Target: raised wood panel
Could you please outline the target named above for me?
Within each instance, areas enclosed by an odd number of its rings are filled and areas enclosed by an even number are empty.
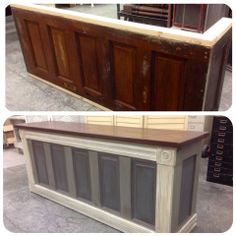
[[[112,57],[113,64],[114,88],[114,100],[116,105],[119,106],[123,107],[127,109],[135,110],[136,105],[134,104],[138,101],[136,101],[135,92],[135,83],[136,77],[135,73],[136,67],[136,61],[135,63],[136,57],[136,50],[135,48],[131,46],[127,46],[122,44],[112,43],[112,53],[113,59]]]
[[[120,191],[119,170],[119,161],[118,157],[113,155],[107,154],[99,153],[99,168],[100,184],[101,202],[101,206],[107,208],[117,211],[120,211]]]
[[[152,85],[153,83],[152,90],[152,95],[151,104],[152,110],[167,111],[183,110],[183,102],[184,80],[183,74],[184,68],[184,60],[177,58],[173,58],[169,56],[165,55],[160,55],[157,53],[153,53],[153,72]]]
[[[37,67],[43,70],[47,70],[47,64],[45,54],[43,47],[43,44],[40,31],[39,23],[30,21],[25,21],[26,23],[28,33],[30,41],[30,44],[32,48],[32,53],[34,61],[35,67]]]
[[[80,198],[86,199],[87,200],[91,200],[91,186],[90,175],[89,158],[88,151],[76,149],[74,149],[73,152],[74,168],[75,176],[75,180],[77,192],[77,196]]]
[[[101,96],[102,92],[102,82],[100,78],[99,71],[99,46],[97,46],[97,43],[96,38],[88,36],[78,35],[77,39],[79,42],[79,51],[82,63],[83,73],[83,86],[87,93],[96,97],[97,96]]]
[[[46,163],[46,159],[43,144],[43,142],[36,141],[32,141],[33,156],[36,169],[37,179],[39,183],[40,185],[40,183],[48,185],[49,183],[48,177]]]
[[[70,71],[69,67],[68,54],[66,44],[65,34],[64,31],[59,28],[50,27],[50,32],[53,46],[55,57],[56,67],[57,71],[57,75],[60,79],[69,80],[70,76]]]
[[[51,151],[53,167],[55,177],[56,187],[57,190],[61,190],[65,192],[68,192],[68,189],[67,176],[65,164],[66,165],[65,161],[64,148],[64,147],[60,145],[51,144]]]
[[[154,162],[149,162],[132,160],[132,165],[132,218],[133,218],[146,223],[149,224],[154,225],[155,223],[155,194],[156,172],[156,167]]]

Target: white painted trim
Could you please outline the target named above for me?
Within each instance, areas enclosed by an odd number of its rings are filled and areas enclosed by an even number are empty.
[[[170,166],[161,165],[157,165],[156,178],[156,207],[155,211],[156,219],[155,225],[156,229],[154,229],[158,232],[162,232],[171,233],[172,217],[172,211],[173,195],[174,173],[174,167]]]
[[[28,179],[29,188],[31,191],[32,186],[35,184],[35,180],[33,172],[31,160],[29,150],[28,144],[23,131],[21,129],[19,132],[22,140],[24,156],[25,160],[27,173]]]
[[[217,22],[203,34],[194,32],[185,31],[173,28],[167,28],[137,23],[108,18],[106,17],[98,16],[66,10],[59,9],[51,7],[32,4],[13,4],[10,6],[17,8],[27,10],[34,12],[47,14],[55,16],[59,16],[67,19],[71,19],[93,24],[110,28],[117,29],[140,34],[155,38],[159,40],[160,38],[164,38],[176,40],[193,44],[202,45],[209,47],[213,46],[224,34],[228,30],[232,27],[232,19],[228,18],[222,18]]]
[[[159,154],[161,149],[157,148],[156,146],[139,144],[123,142],[119,141],[108,141],[108,139],[101,139],[82,137],[77,137],[79,136],[74,137],[66,135],[58,134],[51,134],[44,132],[22,130],[25,139],[37,140],[40,141],[58,144],[90,150],[120,155],[136,158],[148,160],[157,161],[157,157]]]
[[[196,213],[178,230],[178,233],[186,233],[191,232],[194,228],[195,227],[197,226],[197,213]]]
[[[145,227],[115,215],[101,209],[93,206],[86,203],[62,194],[44,187],[36,184],[37,185],[32,186],[31,191],[44,197],[60,204],[81,213],[96,220],[122,231],[122,232],[133,233],[155,233],[154,231],[149,229]]]
[[[28,72],[27,72],[29,76],[42,82],[50,86],[55,87],[55,88],[60,90],[72,96],[74,96],[74,97],[86,102],[102,110],[103,111],[111,111],[111,110],[105,107],[90,100],[77,94],[70,91],[66,89],[64,89],[64,88],[53,83],[43,79],[39,77]]]

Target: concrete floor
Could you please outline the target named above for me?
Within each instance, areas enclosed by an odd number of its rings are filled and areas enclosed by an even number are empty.
[[[51,86],[30,77],[27,74],[15,27],[15,26],[11,16],[6,18],[6,90],[5,103],[7,108],[11,111],[98,111],[102,109],[96,107],[81,99],[76,98],[73,96],[54,88]],[[87,5],[78,6],[69,9],[73,11],[78,11],[115,18],[116,18],[116,5],[103,5],[101,4],[94,7]],[[223,111],[228,109],[231,105],[232,91],[232,76],[230,71],[226,71],[219,111]]]
[[[24,163],[23,155],[18,153],[16,149],[8,149],[3,151],[3,165],[4,169],[3,174],[3,218],[5,227],[12,232],[23,232],[28,233],[39,232],[43,233],[48,232],[68,233],[69,232],[83,233],[87,232],[91,233],[93,232],[114,233],[119,231],[83,215],[53,202],[30,192],[27,183],[27,178],[26,169]],[[211,183],[206,181],[207,159],[201,159],[200,175],[197,202],[198,225],[192,232],[207,233],[219,233],[224,232],[229,229],[232,223],[233,215],[233,191],[232,187]]]

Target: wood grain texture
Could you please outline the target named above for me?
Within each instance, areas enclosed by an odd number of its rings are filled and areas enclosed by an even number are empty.
[[[116,103],[121,106],[127,107],[129,109],[134,110],[135,108],[135,95],[134,97],[135,89],[135,78],[136,80],[135,71],[136,64],[135,61],[135,48],[128,46],[120,44],[115,44],[115,42],[112,46],[113,62],[114,84],[114,95],[115,103]]]
[[[31,45],[33,50],[32,51],[34,58],[35,66],[45,70],[47,70],[47,65],[44,51],[43,46],[39,24],[34,22],[28,21],[26,21],[27,28],[30,39]]]
[[[166,32],[160,36],[160,31],[155,35],[152,30],[143,31],[143,25],[135,24],[123,28],[123,23],[109,19],[112,23],[95,16],[97,24],[92,16],[83,16],[77,17],[71,12],[71,18],[63,14],[63,9],[56,14],[57,9],[50,12],[50,8],[42,12],[40,7],[32,6],[24,9],[16,5],[12,8],[28,72],[43,79],[113,110],[136,110],[140,111],[147,110],[192,110],[200,110],[205,109],[204,98],[210,91],[204,89],[207,79],[207,73],[210,69],[209,60],[212,48],[217,41],[227,41],[230,37],[230,23],[225,20],[218,24],[225,27],[224,31],[218,27],[219,37],[212,39],[213,43],[209,46],[202,43],[196,43],[193,38],[205,38],[197,34],[191,39],[187,40],[181,35],[179,39],[176,35],[184,34],[187,38],[188,33],[182,33],[174,30],[175,33]],[[227,56],[227,52],[220,56],[222,64]],[[205,33],[210,39],[213,34],[211,29]],[[217,101],[217,95],[209,103],[213,106]],[[220,94],[221,82],[215,92],[216,95]],[[32,22],[28,27],[25,22]],[[32,37],[37,37],[34,41]],[[111,29],[112,24],[115,28]],[[152,56],[153,52],[156,56]]]
[[[171,58],[165,55],[160,55],[156,54],[158,55],[154,55],[153,64],[154,62],[153,72],[153,76],[152,81],[154,89],[153,88],[152,105],[152,110],[170,111],[183,110],[183,100],[184,86],[183,82],[184,60],[177,58]],[[168,94],[167,91],[169,90],[171,91]]]
[[[111,140],[118,140],[131,142],[135,142],[145,144],[170,146],[173,147],[180,147],[186,144],[189,144],[198,140],[200,140],[208,136],[207,132],[186,131],[170,130],[147,129],[124,127],[118,127],[99,125],[85,124],[69,122],[51,121],[53,122],[38,122],[23,124],[17,124],[16,127],[22,129],[55,133],[67,134],[81,136],[97,138],[103,138]]]
[[[95,38],[91,36],[81,35],[77,38],[79,41],[79,45],[80,55],[82,62],[83,74],[84,78],[83,83],[84,88],[87,92],[96,97],[97,96],[101,96],[102,90],[102,80],[100,79],[99,66],[99,47],[96,38]]]

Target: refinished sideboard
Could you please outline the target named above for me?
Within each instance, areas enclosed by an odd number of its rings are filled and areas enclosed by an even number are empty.
[[[112,110],[149,111],[183,111],[218,110],[227,59],[231,38],[232,19],[222,18],[203,34],[125,21],[48,7],[30,4],[15,4],[11,6],[17,29],[26,66],[29,74],[34,77],[73,94],[83,97]]]
[[[202,144],[202,139],[206,137],[208,133],[185,131],[161,130],[93,125],[65,122],[52,122],[40,122],[16,125],[20,132],[22,138],[30,191],[40,195],[120,230],[124,232],[190,232],[197,224],[196,202],[199,168],[199,163]]]

